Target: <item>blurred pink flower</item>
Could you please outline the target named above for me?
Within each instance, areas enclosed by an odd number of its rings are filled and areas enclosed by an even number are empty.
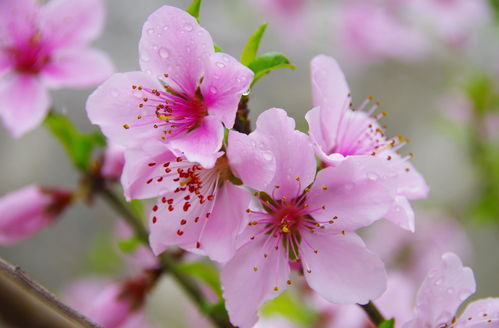
[[[125,162],[125,149],[123,146],[116,144],[109,140],[106,149],[104,153],[103,161],[101,169],[101,173],[103,177],[113,180],[119,180],[121,176]]]
[[[114,142],[127,147],[140,147],[148,140],[154,139],[162,142],[178,156],[185,155],[189,161],[198,162],[205,167],[212,167],[220,155],[219,151],[223,142],[224,127],[232,128],[241,94],[249,87],[253,77],[252,71],[227,54],[214,52],[214,45],[209,33],[198,24],[195,18],[184,11],[171,6],[163,6],[152,14],[144,24],[139,46],[141,72],[132,72],[115,74],[95,91],[88,99],[87,109],[90,120],[101,127],[105,135]]]
[[[424,34],[411,25],[405,18],[397,1],[363,1],[349,0],[344,2],[336,8],[336,15],[338,19],[334,26],[339,44],[344,47],[348,57],[360,61],[377,61],[391,58],[401,60],[411,61],[419,59],[427,53],[427,41]]]
[[[113,67],[109,57],[99,50],[87,48],[89,43],[100,34],[104,18],[104,9],[101,0],[53,0],[40,8],[36,0],[1,0],[0,5],[0,115],[5,126],[13,137],[19,137],[40,124],[48,111],[50,104],[48,89],[67,87],[72,88],[88,87],[100,83],[112,73]]]
[[[336,167],[325,168],[316,175],[316,163],[312,146],[307,135],[295,130],[295,121],[287,116],[285,110],[273,108],[266,111],[260,115],[256,123],[256,130],[249,135],[231,131],[229,135],[228,158],[234,173],[248,186],[256,190],[255,195],[260,206],[248,211],[250,220],[241,236],[241,246],[233,257],[222,269],[221,277],[227,309],[232,323],[241,327],[251,327],[257,320],[256,311],[264,301],[274,298],[291,283],[289,279],[290,269],[289,261],[300,261],[309,286],[331,302],[342,303],[365,303],[382,294],[386,286],[384,266],[382,262],[368,250],[354,231],[370,224],[384,215],[390,207],[395,196],[395,183],[381,159],[349,158]]]
[[[67,206],[71,201],[71,193],[60,189],[49,189],[33,185],[31,185],[12,192],[0,198],[0,245],[11,245],[31,237],[55,220]]]
[[[499,298],[491,298],[478,300],[469,304],[461,315],[457,318],[457,309],[469,296],[475,292],[476,286],[474,277],[471,269],[463,266],[458,256],[452,253],[446,253],[441,258],[440,263],[429,271],[420,288],[417,296],[414,319],[404,324],[403,328],[440,327],[471,328],[488,327],[497,327],[499,324]]]
[[[377,161],[383,160],[385,166],[397,174],[397,196],[390,211],[384,216],[389,220],[410,231],[414,231],[414,214],[408,200],[427,197],[428,188],[423,178],[408,161],[410,156],[403,158],[396,152],[407,142],[401,137],[387,138],[384,131],[377,122],[384,114],[372,115],[378,107],[377,102],[367,112],[362,110],[368,106],[370,99],[365,101],[357,111],[351,109],[351,98],[348,85],[343,73],[337,63],[333,58],[323,55],[318,55],[311,61],[311,77],[314,109],[310,110],[305,116],[309,125],[309,133],[316,152],[322,161],[324,166],[336,166],[346,158],[353,157],[362,157],[367,161],[371,159]]]
[[[150,143],[146,150],[127,150],[126,155],[126,161],[122,181],[126,197],[139,199],[159,197],[152,209],[149,220],[150,236],[149,241],[154,254],[158,255],[169,247],[175,245],[195,253],[208,255],[211,259],[222,262],[227,261],[234,253],[236,246],[236,236],[242,228],[245,212],[250,201],[250,195],[245,189],[230,182],[231,174],[226,155],[219,157],[213,168],[203,168],[200,164],[187,161],[184,157],[179,157],[164,149],[164,145],[160,143],[154,145]]]
[[[455,90],[445,95],[439,102],[439,107],[446,118],[456,123],[463,125],[469,124],[472,118],[473,112],[473,105],[471,101],[462,91]]]
[[[444,41],[449,45],[455,47],[460,47],[466,44],[472,33],[477,27],[485,25],[491,18],[491,9],[486,1],[454,0],[403,0],[406,7],[407,15],[411,17],[413,23],[417,25],[420,30],[430,29],[438,38]]]
[[[67,287],[63,292],[63,299],[71,306],[104,328],[143,328],[150,327],[146,320],[140,303],[134,304],[138,300],[134,300],[128,296],[123,283],[115,283],[111,284],[101,279],[86,279],[77,281]]]
[[[396,323],[405,322],[412,318],[413,312],[413,300],[416,289],[416,285],[402,274],[395,272],[388,275],[387,288],[383,295],[375,300],[376,305],[386,318],[395,318]],[[357,305],[343,305],[331,304],[317,296],[314,301],[320,311],[322,319],[324,323],[323,328],[375,328],[365,312]]]
[[[439,254],[449,251],[455,252],[461,257],[467,260],[471,260],[471,244],[464,230],[455,219],[450,218],[435,214],[429,213],[420,213],[416,225],[416,233],[410,233],[401,229],[387,222],[379,222],[372,226],[365,236],[366,244],[387,263],[411,278],[415,282],[419,282],[424,276],[430,268],[436,266],[440,260]],[[385,237],[390,235],[390,239]]]

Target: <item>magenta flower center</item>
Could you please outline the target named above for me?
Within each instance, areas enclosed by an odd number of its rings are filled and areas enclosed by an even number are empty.
[[[37,74],[50,59],[49,51],[40,39],[40,35],[37,31],[31,38],[6,49],[11,56],[11,60],[13,61],[13,66],[16,71],[23,73]]]
[[[193,96],[179,88],[175,88],[168,85],[164,85],[164,90],[146,88],[141,86],[133,85],[132,90],[137,97],[141,98],[141,102],[138,105],[137,123],[123,125],[125,129],[138,126],[150,125],[152,128],[161,130],[163,135],[161,138],[165,141],[167,137],[172,137],[191,131],[200,125],[204,117],[208,115],[207,107],[205,105],[199,88]],[[166,73],[164,77],[169,77]]]

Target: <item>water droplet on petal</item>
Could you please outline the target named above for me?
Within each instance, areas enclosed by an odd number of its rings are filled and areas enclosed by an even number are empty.
[[[373,172],[368,172],[367,175],[368,179],[374,181],[378,180],[379,176],[377,173]]]
[[[218,89],[216,87],[212,86],[209,88],[209,90],[212,94],[216,94],[218,91]]]
[[[454,293],[454,289],[452,288],[448,288],[447,291],[448,294],[453,294]]]
[[[140,58],[143,62],[148,62],[150,59],[148,55],[144,54],[142,54]]]
[[[160,57],[165,59],[169,57],[169,53],[168,50],[164,48],[160,48],[159,51],[159,53]]]
[[[221,62],[216,62],[216,66],[220,68],[224,68],[225,66],[225,64]]]
[[[193,26],[189,23],[186,23],[184,26],[184,30],[188,31],[189,32],[193,30]]]
[[[470,293],[469,293],[465,291],[461,292],[460,291],[458,298],[459,296],[459,300],[462,301],[466,300],[469,296]]]
[[[442,284],[443,280],[444,279],[440,278],[435,281],[435,285],[438,286]]]
[[[273,158],[273,157],[272,153],[268,152],[264,152],[263,154],[263,158],[267,161],[271,161]]]
[[[143,92],[141,91],[137,91],[139,90],[135,91],[134,90],[133,95],[138,98],[142,98],[143,96]]]
[[[164,32],[165,31],[167,31],[169,27],[166,25],[163,27]]]
[[[154,29],[150,28],[147,30],[147,32],[150,36],[151,35],[154,33]]]
[[[243,96],[247,96],[251,93],[251,89],[248,88],[248,89],[243,92],[242,94]]]

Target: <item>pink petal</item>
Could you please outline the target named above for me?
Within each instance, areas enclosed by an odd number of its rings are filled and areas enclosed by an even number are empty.
[[[21,44],[25,42],[32,37],[36,29],[38,14],[38,1],[34,0],[2,0],[0,3],[0,39],[2,44],[12,45]]]
[[[249,179],[256,174],[252,170],[261,170],[251,165],[257,162],[265,162],[271,164],[275,160],[276,168],[273,178],[265,183],[260,179],[256,184],[265,185],[265,189],[259,189],[271,194],[276,185],[281,186],[276,191],[276,197],[280,198],[284,196],[291,198],[297,197],[314,179],[316,168],[316,163],[312,146],[307,136],[301,132],[295,130],[295,121],[287,115],[283,109],[273,108],[264,112],[258,117],[255,130],[248,137],[252,145],[251,149],[257,149],[252,159],[247,149],[233,149],[229,157],[234,170],[242,178],[244,183],[250,186],[254,183]],[[243,140],[245,136],[239,136],[239,140]]]
[[[236,249],[236,238],[243,224],[245,212],[249,205],[250,201],[250,195],[248,191],[225,180],[224,184],[218,192],[213,210],[202,233],[201,240],[201,246],[210,258],[216,261],[223,262],[227,262],[233,255]]]
[[[69,0],[51,0],[46,5],[41,8],[40,23],[42,35],[45,35],[45,41],[53,48],[67,48],[84,46],[94,39],[100,34],[103,27],[104,19],[104,8],[102,0],[83,0],[79,1]]]
[[[88,50],[76,50],[59,52],[54,54],[51,58],[50,62],[45,65],[41,72],[44,83],[51,88],[84,88],[96,85],[102,82],[112,74],[113,70],[113,65],[109,56],[100,50],[92,49]]]
[[[236,326],[242,328],[248,328],[253,326],[258,321],[257,312],[259,308],[264,302],[277,296],[280,292],[286,288],[289,274],[289,266],[287,262],[287,255],[280,251],[276,252],[272,247],[265,246],[271,243],[266,242],[265,238],[257,238],[250,241],[238,250],[234,256],[223,268],[221,272],[221,279],[226,307],[228,311],[231,322]],[[268,254],[267,258],[263,254]]]
[[[188,160],[192,162],[199,162],[204,168],[209,168],[213,167],[218,157],[220,157],[223,153],[219,151],[222,145],[224,132],[223,126],[219,120],[212,116],[206,116],[202,121],[201,125],[193,130],[170,140],[168,143],[172,150],[176,151],[177,154],[183,153]]]
[[[208,108],[209,113],[222,121],[227,128],[232,128],[235,120],[236,113],[241,96],[249,87],[254,75],[252,71],[232,57],[223,53],[215,53],[210,56],[205,68],[205,73],[203,81],[201,85],[201,90],[205,104]]]
[[[463,266],[458,256],[453,253],[447,253],[442,256],[441,261],[437,267],[429,271],[418,292],[416,309],[418,322],[434,327],[438,327],[443,324],[449,323],[455,315],[460,304],[468,297],[475,292],[476,288],[474,277],[471,269]]]
[[[321,108],[320,114],[324,136],[327,139],[329,148],[334,147],[339,122],[343,113],[348,107],[350,102],[349,93],[349,88],[344,75],[337,62],[331,57],[320,55],[313,58],[311,65],[311,77],[313,100],[313,104]]]
[[[13,73],[0,79],[0,115],[5,126],[13,137],[17,138],[41,124],[48,111],[50,102],[49,95],[46,89],[35,76],[24,74],[15,74]]]
[[[456,327],[463,328],[495,328],[499,327],[499,298],[487,298],[475,301],[469,304],[461,315],[457,322]]]
[[[150,213],[149,222],[150,235],[149,236],[149,242],[153,252],[157,256],[168,248],[175,245],[195,253],[204,254],[203,250],[197,247],[203,228],[209,219],[207,213],[211,211],[209,206],[200,206],[196,204],[186,213],[182,206],[183,198],[179,198],[175,192],[168,192],[161,194],[154,208],[158,208]],[[165,199],[174,199],[172,211],[168,210],[169,205],[162,200]]]
[[[12,66],[10,56],[7,52],[2,49],[0,49],[0,79],[11,70]]]
[[[145,94],[141,91],[132,89],[132,85],[138,85],[146,88],[157,89],[161,88],[159,82],[151,78],[146,74],[142,72],[116,73],[95,90],[89,97],[86,104],[87,113],[91,122],[100,126],[104,134],[115,143],[128,147],[139,146],[146,140],[153,138],[159,140],[162,135],[160,130],[155,128],[150,124],[142,123],[144,119],[138,121],[139,108],[138,106]],[[125,125],[130,126],[129,129],[124,128]]]
[[[244,184],[257,190],[266,190],[267,185],[271,182],[276,170],[276,159],[269,150],[263,149],[261,145],[253,140],[254,138],[242,133],[231,130],[229,132],[229,140],[227,150],[227,155],[231,169],[235,175],[244,181]]]
[[[390,209],[386,215],[385,213],[385,218],[390,221],[404,229],[413,232],[415,231],[415,216],[411,206],[409,202],[406,197],[400,196],[396,196],[394,203]]]
[[[167,149],[165,145],[158,143],[155,146],[155,151],[146,151],[142,149],[130,149],[125,152],[125,163],[121,180],[126,199],[143,199],[155,197],[168,191],[172,191],[179,185],[173,182],[169,179],[161,179],[158,183],[157,179],[165,175],[165,169],[162,164],[168,162],[176,160],[176,156]]]
[[[309,207],[319,209],[311,215],[319,221],[331,221],[335,223],[328,226],[332,229],[351,231],[366,226],[383,217],[391,207],[396,195],[396,188],[394,176],[390,166],[386,165],[386,161],[375,157],[350,157],[341,162],[339,166],[326,168],[319,172],[309,195]]]
[[[365,304],[370,300],[377,298],[386,290],[386,274],[383,263],[379,258],[368,250],[362,240],[355,233],[336,234],[317,232],[313,233],[305,230],[301,233],[302,241],[300,245],[300,255],[304,267],[305,277],[310,287],[330,302],[342,304],[356,303]]]
[[[140,64],[143,71],[148,72],[153,76],[163,79],[164,74],[170,74],[166,81],[174,84],[189,95],[193,96],[204,72],[205,62],[214,51],[213,42],[208,32],[200,26],[192,16],[184,11],[174,7],[163,6],[150,15],[143,27],[142,34],[139,44]]]
[[[426,198],[429,192],[429,188],[421,174],[408,162],[406,161],[395,167],[399,172],[397,180],[398,188],[398,194],[406,197],[409,199],[417,199]]]
[[[315,107],[307,112],[305,116],[309,127],[309,135],[313,145],[314,145],[315,152],[320,159],[325,161],[329,158],[327,153],[329,145],[328,135],[323,134],[321,117],[320,115],[321,111],[320,107]]]

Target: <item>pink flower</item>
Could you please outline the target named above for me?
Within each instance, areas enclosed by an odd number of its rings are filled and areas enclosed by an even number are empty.
[[[423,327],[436,328],[444,327],[455,328],[464,328],[497,327],[499,324],[499,298],[491,298],[478,300],[469,304],[461,315],[457,317],[456,312],[461,303],[474,293],[476,288],[474,277],[471,269],[463,266],[458,256],[452,253],[447,253],[442,256],[441,261],[438,266],[429,271],[420,288],[417,296],[415,313],[416,314],[414,319],[404,324],[402,328],[419,328]]]
[[[40,8],[36,0],[1,0],[0,5],[0,115],[5,126],[13,137],[19,137],[40,124],[50,107],[50,98],[47,90],[60,87],[77,88],[88,87],[100,83],[112,73],[112,64],[107,55],[95,49],[87,49],[88,44],[100,34],[104,17],[104,9],[100,0],[53,0]]]
[[[141,299],[133,299],[134,296],[130,290],[126,290],[126,284],[122,283],[115,283],[111,284],[99,279],[85,279],[73,283],[63,291],[63,297],[67,303],[96,323],[105,328],[135,328],[139,327],[144,328],[149,326],[145,319],[145,314],[140,308],[142,301]]]
[[[401,137],[393,138],[387,138],[383,129],[377,122],[384,114],[372,115],[378,107],[377,102],[367,112],[362,110],[368,106],[370,99],[365,101],[356,112],[350,108],[351,98],[348,86],[343,73],[334,59],[320,54],[311,61],[311,76],[314,108],[305,115],[309,125],[309,133],[317,154],[325,165],[336,166],[346,158],[353,157],[363,157],[366,161],[382,159],[387,168],[397,173],[397,196],[391,209],[385,216],[389,220],[410,231],[414,231],[414,214],[408,200],[426,197],[428,188],[423,178],[412,166],[407,160],[409,157],[403,158],[395,152],[405,144],[405,140]]]
[[[334,27],[338,35],[337,40],[345,49],[349,58],[353,58],[359,61],[373,61],[393,58],[400,60],[412,61],[419,59],[427,53],[427,41],[424,35],[414,27],[405,18],[400,7],[393,1],[345,1],[337,9],[337,23]]]
[[[159,197],[151,212],[149,220],[150,234],[150,244],[154,254],[158,255],[169,247],[175,245],[196,253],[205,254],[214,260],[223,262],[228,260],[234,253],[236,246],[236,237],[241,229],[244,215],[249,203],[250,196],[247,191],[231,182],[232,175],[225,155],[220,156],[212,168],[204,168],[198,163],[188,161],[183,157],[178,157],[165,149],[162,143],[148,144],[147,150],[127,150],[126,155],[126,161],[122,181],[126,198],[141,198]]]
[[[19,242],[32,236],[44,228],[56,219],[71,201],[71,194],[65,190],[57,189],[47,189],[35,185],[31,185],[10,193],[0,198],[0,245],[10,245]]]
[[[466,43],[476,28],[483,25],[492,18],[490,14],[491,10],[486,1],[452,0],[405,0],[406,11],[408,16],[412,17],[414,23],[418,25],[421,30],[430,28],[436,36],[445,41],[450,45],[459,47]]]
[[[125,154],[124,156],[125,148],[122,146],[114,143],[109,140],[104,154],[101,170],[101,175],[106,178],[113,180],[119,180],[121,176],[125,162]]]
[[[383,264],[364,244],[354,231],[382,217],[389,209],[395,196],[395,184],[382,159],[349,158],[336,167],[325,168],[316,175],[316,163],[312,146],[307,135],[295,130],[295,121],[287,116],[284,110],[273,108],[259,115],[256,130],[248,136],[231,130],[229,135],[228,158],[234,173],[248,186],[255,190],[256,201],[259,205],[248,211],[250,220],[240,238],[241,247],[222,270],[221,277],[227,309],[234,325],[248,328],[257,321],[256,311],[263,302],[276,296],[291,283],[289,261],[300,261],[308,285],[329,301],[337,303],[365,303],[381,294],[387,285]]]
[[[208,32],[197,24],[196,20],[186,12],[170,6],[164,6],[153,13],[144,24],[141,39],[139,45],[141,72],[120,73],[113,76],[96,90],[89,98],[87,104],[88,115],[93,123],[100,125],[105,135],[113,141],[127,147],[139,147],[147,140],[160,140],[178,156],[185,155],[189,161],[198,162],[205,167],[212,167],[219,156],[218,152],[222,144],[224,127],[229,128],[233,126],[239,101],[242,94],[249,86],[253,77],[253,72],[225,53],[215,53],[212,39]]]

